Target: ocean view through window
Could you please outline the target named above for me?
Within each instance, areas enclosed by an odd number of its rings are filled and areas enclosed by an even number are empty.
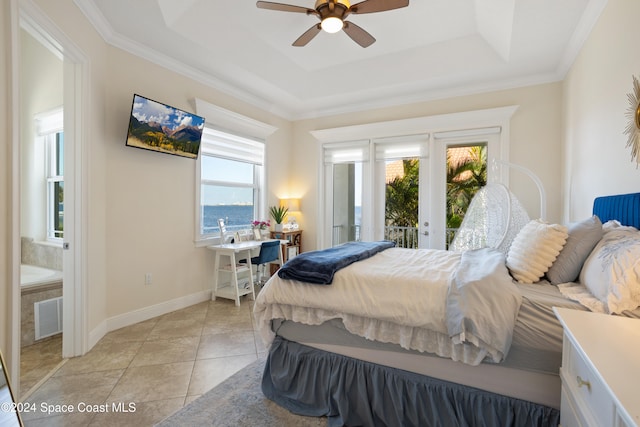
[[[253,206],[241,205],[216,205],[208,206],[204,205],[202,214],[203,220],[203,234],[219,233],[219,229],[217,221],[220,218],[224,219],[227,229],[231,231],[250,228],[250,224],[254,219]]]
[[[227,230],[231,232],[250,228],[251,222],[257,219],[263,219],[259,213],[263,211],[260,197],[264,179],[263,174],[264,143],[211,129],[205,127],[199,161],[200,188],[198,193],[199,203],[198,241],[216,238],[219,234],[218,219],[223,219]]]

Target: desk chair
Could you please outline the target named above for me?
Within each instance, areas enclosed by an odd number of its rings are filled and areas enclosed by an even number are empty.
[[[257,272],[256,279],[256,283],[261,285],[263,284],[261,271],[265,268],[266,264],[276,261],[280,260],[280,240],[275,240],[273,241],[268,241],[261,244],[259,255],[251,258],[251,264],[256,266]],[[241,263],[245,262],[245,260],[240,260]]]

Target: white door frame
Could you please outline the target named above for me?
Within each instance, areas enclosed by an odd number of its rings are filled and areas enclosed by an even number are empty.
[[[458,132],[462,137],[467,130],[476,133],[481,129],[495,127],[499,127],[501,130],[494,153],[490,155],[489,162],[493,158],[504,161],[509,161],[509,149],[510,119],[519,106],[507,106],[495,108],[406,119],[310,131],[311,135],[318,141],[318,152],[322,153],[322,145],[328,143],[396,137],[404,135],[431,134],[431,139],[429,153],[429,182],[442,175],[446,166],[446,149],[444,153],[445,161],[438,161],[437,144],[433,136],[447,132]],[[317,247],[324,248],[331,241],[327,239],[327,229],[330,223],[329,211],[325,208],[319,219],[319,223],[322,228],[318,234]],[[439,247],[437,242],[441,242],[444,249],[445,236],[444,229],[440,231],[430,227],[429,243],[431,247]],[[326,206],[326,191],[327,179],[319,179],[318,206]],[[436,206],[446,198],[446,191],[429,193],[429,206]],[[439,223],[446,223],[445,212],[428,212],[429,222]],[[503,168],[496,179],[499,182],[508,183],[508,168]],[[323,155],[319,154],[319,170],[325,172]],[[421,222],[424,217],[421,212]]]
[[[430,212],[430,218],[434,219],[437,226],[430,229],[430,234],[433,233],[431,248],[446,249],[446,208],[446,184],[447,148],[451,147],[487,143],[487,182],[502,182],[507,185],[507,180],[503,181],[507,175],[503,174],[501,170],[492,170],[491,165],[491,159],[500,159],[501,135],[504,131],[497,128],[489,129],[484,127],[484,132],[479,130],[472,130],[461,132],[443,132],[432,135],[430,165],[433,172],[431,176],[432,180],[431,184],[436,191],[430,192],[430,206],[439,207],[434,211]]]
[[[27,25],[30,30],[37,31],[40,41],[44,40],[62,56],[64,65],[64,90],[63,95],[65,146],[65,244],[69,244],[69,249],[63,252],[63,303],[65,308],[63,316],[63,358],[84,354],[88,349],[88,330],[86,314],[86,277],[87,273],[86,240],[88,190],[83,183],[87,182],[86,160],[87,154],[82,141],[86,141],[89,76],[88,59],[63,32],[30,0],[11,0],[11,48],[12,52],[11,103],[15,111],[19,111],[19,89],[20,85],[19,54],[20,50],[19,31],[21,25]],[[11,221],[13,233],[12,238],[12,283],[10,328],[11,332],[11,373],[13,378],[19,378],[20,350],[20,253],[21,249],[20,222],[20,122],[30,118],[22,118],[17,114],[12,114],[12,202]]]
[[[410,151],[416,150],[414,155],[410,153],[408,158],[416,158],[420,163],[419,169],[418,242],[418,248],[430,248],[429,226],[424,225],[427,221],[431,222],[433,207],[430,197],[431,189],[431,179],[430,175],[431,165],[431,139],[429,134],[424,134],[379,138],[373,140],[372,157],[375,171],[370,180],[373,184],[375,213],[373,218],[374,240],[384,239],[385,229],[386,186],[385,177],[386,173],[385,160],[379,158],[374,154],[378,152],[375,144],[383,144],[389,147],[396,144],[404,151],[402,147],[410,146]]]

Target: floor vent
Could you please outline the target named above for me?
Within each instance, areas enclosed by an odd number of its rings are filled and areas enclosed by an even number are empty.
[[[35,339],[37,340],[51,336],[62,332],[62,320],[63,298],[61,297],[50,299],[34,303],[35,327]]]

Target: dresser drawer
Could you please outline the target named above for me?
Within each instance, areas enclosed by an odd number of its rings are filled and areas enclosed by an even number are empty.
[[[588,426],[582,415],[576,407],[576,404],[571,393],[563,385],[561,396],[561,404],[560,425],[563,427],[581,427]]]
[[[601,426],[612,425],[614,419],[615,407],[608,390],[594,370],[579,351],[573,346],[570,340],[565,337],[563,353],[563,365],[561,372],[563,391],[570,394],[578,410],[583,416],[583,422],[587,425]]]

